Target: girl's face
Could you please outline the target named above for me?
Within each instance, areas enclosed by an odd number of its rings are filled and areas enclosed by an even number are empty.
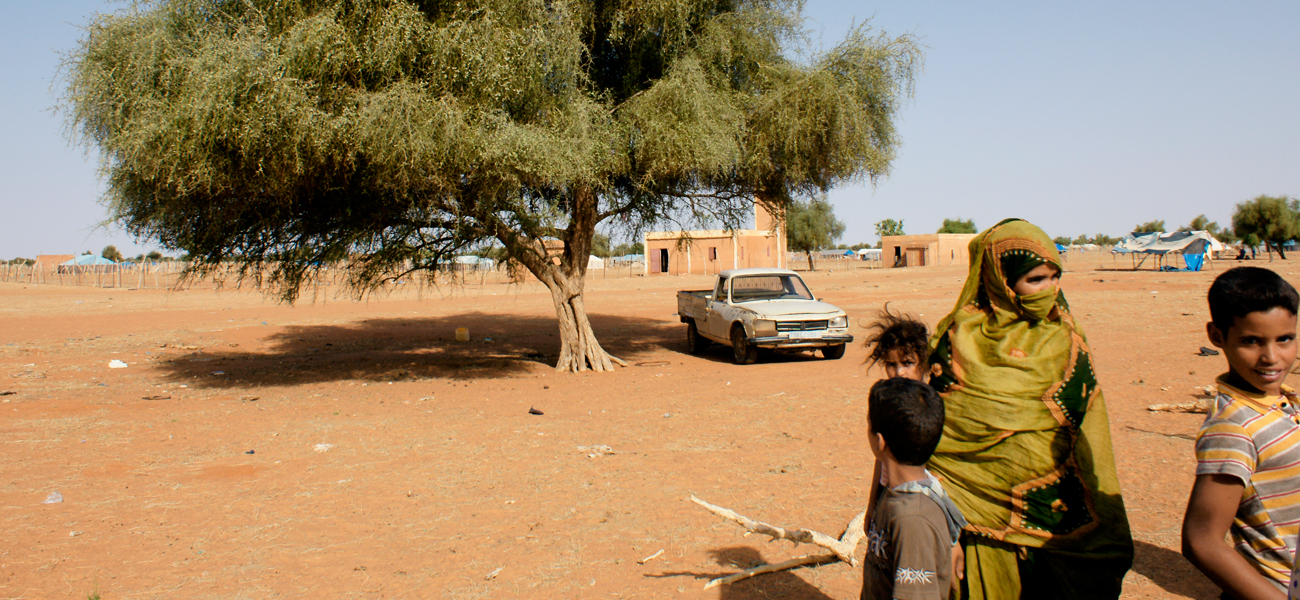
[[[1020,296],[1026,296],[1056,287],[1060,278],[1060,270],[1049,264],[1042,264],[1029,271],[1010,286],[1013,292]]]
[[[887,378],[901,377],[919,381],[924,381],[924,371],[916,354],[912,352],[898,349],[891,349],[882,361]]]

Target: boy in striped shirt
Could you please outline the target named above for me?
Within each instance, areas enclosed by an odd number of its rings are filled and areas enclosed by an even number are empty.
[[[1300,300],[1295,288],[1271,270],[1254,267],[1238,267],[1221,274],[1208,292],[1211,320],[1206,329],[1211,343],[1222,350],[1229,370],[1217,379],[1219,394],[1196,440],[1197,470],[1182,529],[1182,553],[1232,598],[1283,600],[1290,578],[1300,525],[1300,413],[1295,392],[1283,383],[1296,358],[1297,311]],[[1230,531],[1233,547],[1224,543],[1224,535]]]

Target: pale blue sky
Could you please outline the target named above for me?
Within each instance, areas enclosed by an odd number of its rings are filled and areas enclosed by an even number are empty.
[[[952,2],[900,1],[874,3],[808,0],[809,24],[828,44],[842,37],[850,21],[867,19],[889,34],[911,33],[925,45],[925,67],[917,76],[915,96],[904,105],[898,124],[904,143],[890,174],[873,188],[866,184],[833,190],[831,198],[848,228],[842,242],[875,242],[873,223],[885,218],[903,219],[907,233],[933,232],[945,217],[971,218],[982,228],[1010,216],[1027,218],[1053,235],[1124,234],[1136,223],[1163,218],[1172,230],[1200,213],[1226,225],[1234,204],[1261,194],[1300,196],[1300,38],[1293,29],[1300,20],[1300,2]],[[51,3],[5,2],[0,8],[3,90],[0,104],[0,258],[100,250],[111,242],[129,256],[155,248],[148,241],[138,244],[117,228],[96,228],[106,217],[94,158],[64,138],[61,117],[52,112],[58,90],[52,89],[62,52],[72,49],[90,15],[122,5],[98,0],[69,0]]]

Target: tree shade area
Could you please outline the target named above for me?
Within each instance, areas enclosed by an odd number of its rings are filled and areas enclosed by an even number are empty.
[[[786,215],[786,230],[789,249],[799,252],[804,252],[807,256],[809,271],[815,270],[812,252],[834,247],[834,241],[844,233],[845,225],[835,217],[831,204],[824,197],[806,201],[798,201],[790,203]]]
[[[561,370],[609,370],[612,358],[599,345],[583,308],[583,280],[598,223],[634,232],[661,222],[741,224],[755,199],[780,211],[794,198],[811,197],[845,181],[874,179],[887,172],[899,144],[893,122],[922,56],[912,37],[890,37],[861,24],[827,52],[813,53],[796,0],[541,1],[159,0],[93,19],[69,63],[63,107],[77,136],[97,148],[105,163],[111,216],[130,233],[190,255],[193,274],[218,274],[231,264],[240,276],[292,302],[324,265],[343,265],[357,295],[413,271],[445,268],[459,254],[494,245],[548,286],[559,318]]]

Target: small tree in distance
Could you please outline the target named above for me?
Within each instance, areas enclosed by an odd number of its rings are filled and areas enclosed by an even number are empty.
[[[119,250],[113,245],[109,245],[102,249],[101,256],[104,258],[116,262],[122,262],[123,257]]]
[[[967,233],[979,233],[973,221],[974,220],[963,220],[959,219],[944,219],[943,223],[937,232],[941,234],[950,233],[958,234]]]
[[[794,202],[790,204],[786,216],[786,228],[787,238],[790,249],[806,254],[810,271],[815,270],[812,253],[826,248],[833,247],[834,241],[844,233],[845,225],[834,216],[832,206],[823,197],[806,202]]]
[[[905,235],[902,220],[885,219],[875,223],[875,231],[879,238],[880,238],[876,245],[877,248],[881,248],[883,243],[883,237],[888,236],[898,236]]]
[[[1281,259],[1286,260],[1282,244],[1297,237],[1297,209],[1300,202],[1284,196],[1276,197],[1261,195],[1249,201],[1237,204],[1232,219],[1234,233],[1246,240],[1250,240],[1250,236],[1265,244],[1266,249],[1276,249]]]
[[[1165,232],[1165,220],[1154,220],[1148,222],[1136,225],[1132,233],[1142,233]]]

